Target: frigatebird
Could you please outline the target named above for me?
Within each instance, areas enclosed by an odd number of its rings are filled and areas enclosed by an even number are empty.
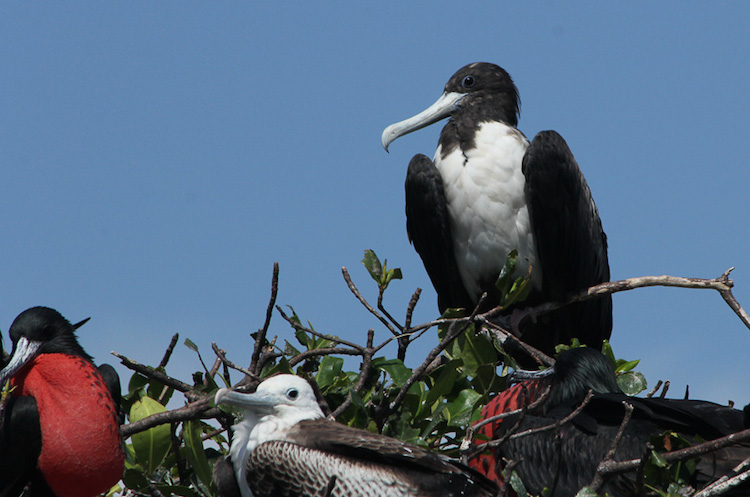
[[[408,236],[421,258],[438,296],[438,306],[441,313],[450,308],[473,310],[484,291],[488,294],[488,307],[496,307],[500,298],[495,283],[511,250],[518,250],[516,277],[531,275],[531,291],[524,305],[559,301],[586,288],[609,280],[607,241],[596,206],[586,181],[565,140],[556,131],[542,131],[530,142],[517,128],[520,103],[518,91],[509,74],[498,65],[487,63],[473,63],[462,68],[449,79],[440,98],[427,109],[413,117],[387,127],[382,134],[382,144],[386,150],[395,139],[450,116],[442,130],[433,161],[421,154],[415,155],[408,166],[406,181],[406,211]],[[556,345],[577,337],[582,343],[598,348],[610,336],[612,324],[611,296],[599,298],[566,306],[522,327],[524,341],[551,355]]]
[[[621,402],[626,401],[634,407],[632,416],[616,449],[615,460],[641,459],[647,451],[646,446],[655,436],[665,432],[676,432],[692,443],[719,438],[750,427],[750,406],[743,411],[701,400],[629,397],[619,389],[611,362],[598,351],[587,348],[577,348],[561,353],[554,366],[542,372],[518,372],[516,378],[529,378],[496,397],[482,410],[482,419],[527,406],[549,387],[549,392],[538,408],[484,426],[482,438],[499,439],[508,433],[551,425],[570,416],[581,404],[590,389],[594,396],[572,420],[555,429],[517,438],[510,438],[489,455],[484,455],[470,461],[470,466],[499,483],[500,470],[508,460],[517,463],[514,467],[530,494],[536,495],[548,487],[550,497],[572,497],[584,486],[592,482],[598,465],[605,457],[623,420],[625,409]],[[737,465],[750,456],[750,445],[744,444],[730,447],[702,456],[692,475],[682,475],[693,487],[701,487],[730,472]],[[634,472],[610,479],[601,491],[615,497],[638,495]],[[745,483],[725,495],[750,495],[750,483]]]
[[[105,364],[97,368],[77,340],[74,326],[55,310],[47,307],[33,307],[21,313],[8,330],[14,347],[9,361],[0,373],[0,386],[9,380],[13,391],[4,402],[0,416],[0,496],[30,495],[44,497],[87,497],[106,492],[121,479],[124,469],[124,456],[118,418],[120,391],[119,378],[112,367]]]
[[[432,497],[487,497],[494,496],[497,490],[494,484],[457,462],[437,453],[381,435],[350,427],[325,419],[310,385],[302,378],[292,375],[278,375],[262,382],[252,394],[220,388],[215,397],[216,404],[230,405],[243,411],[244,419],[233,426],[234,435],[228,457],[217,462],[214,472],[214,480],[222,497],[328,497],[390,497]]]

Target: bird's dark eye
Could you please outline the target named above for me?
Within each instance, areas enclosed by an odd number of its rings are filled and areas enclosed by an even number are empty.
[[[294,388],[287,390],[287,396],[291,399],[295,399],[298,397],[299,393],[300,392],[296,389],[292,389]]]
[[[475,78],[470,75],[465,77],[462,81],[462,84],[463,88],[469,89],[475,85]]]

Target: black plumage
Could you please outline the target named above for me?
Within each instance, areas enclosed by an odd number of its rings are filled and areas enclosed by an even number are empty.
[[[542,131],[530,143],[517,128],[520,101],[515,85],[506,71],[494,64],[476,63],[465,66],[450,78],[440,99],[423,113],[386,128],[381,139],[385,148],[398,137],[450,116],[441,133],[434,161],[419,153],[411,160],[406,177],[406,204],[407,232],[422,260],[438,295],[438,306],[441,312],[449,308],[473,309],[484,291],[489,297],[483,311],[500,303],[495,283],[509,252],[515,248],[519,253],[519,268],[515,276],[524,276],[531,265],[532,291],[523,305],[562,300],[580,290],[610,280],[606,236],[589,188],[566,142],[554,131]],[[603,339],[609,338],[612,325],[611,297],[604,297],[570,305],[539,318],[536,323],[526,323],[522,329],[524,341],[549,354],[554,353],[554,346],[576,337],[590,346],[600,348]]]
[[[623,400],[632,405],[634,410],[616,451],[615,460],[620,461],[641,458],[646,452],[646,444],[655,436],[668,431],[677,432],[691,442],[714,439],[749,428],[747,414],[742,411],[710,402],[697,400],[628,397],[619,390],[611,363],[599,351],[583,348],[562,352],[555,365],[553,374],[539,381],[551,384],[550,396],[539,409],[524,416],[517,427],[518,415],[506,419],[497,425],[494,436],[499,439],[510,429],[523,430],[548,426],[570,415],[580,404],[590,388],[596,393],[581,413],[557,429],[510,440],[500,446],[494,454],[496,460],[503,458],[517,462],[516,470],[529,491],[534,495],[546,488],[550,488],[550,496],[562,497],[575,495],[579,489],[592,481],[597,467],[610,448],[624,416]],[[691,484],[699,488],[728,473],[739,463],[750,456],[750,444],[727,447],[701,457],[693,474],[682,474]],[[613,476],[602,489],[614,497],[636,495],[635,474]],[[746,483],[725,495],[749,495],[750,484]]]

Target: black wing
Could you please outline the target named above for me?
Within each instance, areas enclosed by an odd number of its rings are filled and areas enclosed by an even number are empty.
[[[642,457],[651,438],[666,431],[677,431],[693,443],[723,436],[744,429],[746,425],[742,411],[704,401],[635,398],[620,394],[597,394],[574,420],[557,429],[508,441],[499,448],[496,456],[520,462],[516,469],[532,495],[547,487],[552,489],[551,496],[573,495],[583,486],[591,482],[599,462],[606,456],[624,416],[623,399],[634,406],[632,417],[617,448],[615,459],[619,461]],[[737,465],[750,456],[750,447],[746,444],[730,447],[702,456],[693,475],[682,475],[693,485],[699,488],[730,472]],[[524,417],[518,431],[550,425],[570,414],[574,406],[558,406],[546,416],[528,415]],[[612,478],[603,490],[614,496],[632,495],[635,490],[634,474]],[[499,425],[495,438],[502,437],[515,423],[518,417],[511,417]],[[727,495],[747,495],[750,483],[746,483]]]
[[[110,365],[105,363],[97,367],[97,369],[103,379],[106,386],[109,391],[114,403],[114,408],[118,416],[118,423],[122,423],[125,418],[121,406],[121,388],[119,378],[119,376],[114,368]]]
[[[544,301],[557,301],[586,288],[609,280],[610,276],[607,251],[607,240],[588,185],[564,139],[555,131],[543,131],[538,134],[531,143],[523,159],[523,171],[526,182],[526,193],[537,250],[542,272],[542,294],[534,296],[535,304]],[[542,317],[540,325],[529,331],[524,331],[524,340],[537,346],[547,353],[553,353],[555,344],[569,342],[570,338],[576,337],[589,346],[601,348],[602,340],[610,337],[612,325],[612,303],[610,295],[583,302],[572,304]]]
[[[230,456],[228,456],[219,458],[215,464],[213,474],[213,480],[217,489],[219,497],[241,497],[241,493],[231,458]]]
[[[16,398],[11,397],[4,407],[0,417],[2,424],[0,432],[0,496],[19,496],[24,488],[30,481],[38,492],[41,488],[48,489],[37,469],[37,461],[41,451],[41,431],[36,400],[32,397],[23,396]],[[46,495],[42,492],[38,495]]]
[[[438,296],[438,306],[441,313],[448,308],[463,308],[472,311],[475,303],[469,297],[460,278],[454,254],[449,217],[442,179],[439,172],[432,161],[424,155],[418,154],[413,157],[408,167],[405,185],[406,201],[407,234],[421,258]]]

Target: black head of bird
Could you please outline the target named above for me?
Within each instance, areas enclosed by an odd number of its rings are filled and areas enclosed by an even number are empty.
[[[56,311],[45,307],[34,307],[23,312],[14,321],[9,331],[13,344],[13,352],[6,366],[0,373],[0,384],[9,379],[13,388],[11,397],[3,412],[4,428],[0,436],[0,495],[17,495],[27,484],[33,495],[51,495],[59,497],[81,497],[97,495],[109,489],[123,476],[124,458],[118,420],[119,379],[111,366],[103,365],[103,374],[93,364],[90,357],[79,344],[75,335],[75,327]]]

